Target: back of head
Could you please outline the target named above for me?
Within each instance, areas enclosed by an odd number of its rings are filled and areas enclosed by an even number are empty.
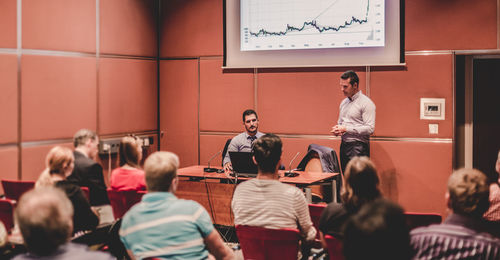
[[[122,138],[119,147],[119,165],[122,166],[126,164],[130,165],[130,166],[138,168],[139,166],[139,161],[141,157],[138,147],[141,145],[137,137],[133,136],[127,136]]]
[[[256,111],[252,109],[248,109],[244,111],[242,115],[242,119],[244,123],[245,121],[245,117],[250,115],[254,114],[257,119],[258,119],[258,117]]]
[[[349,84],[354,85],[356,83],[360,84],[359,83],[359,78],[357,74],[352,70],[348,70],[341,75],[341,79],[345,80],[349,79]]]
[[[379,179],[376,168],[372,162],[368,157],[355,157],[346,165],[345,180],[342,190],[342,201],[349,210],[355,210],[362,206],[366,202],[374,200],[382,196],[379,187]]]
[[[60,146],[54,146],[49,152],[46,157],[46,166],[48,169],[50,174],[64,174],[66,169],[74,162],[74,156],[72,150],[66,147]]]
[[[478,217],[480,218],[489,207],[489,187],[486,175],[479,170],[463,168],[453,172],[448,181],[449,206],[453,211],[455,213],[468,216]]]
[[[85,144],[89,139],[91,140],[95,140],[97,139],[97,135],[94,131],[87,129],[80,129],[80,130],[76,132],[73,138],[73,143],[75,148]]]
[[[409,229],[406,224],[403,209],[396,204],[384,199],[379,199],[372,202],[367,203],[346,223],[344,231],[343,251],[346,260],[377,259],[410,259],[412,254],[410,243]]]
[[[62,191],[55,188],[41,188],[34,189],[23,194],[19,201],[15,211],[15,220],[19,227],[28,251],[39,256],[46,256],[51,254],[61,245],[66,243],[72,233],[73,223],[72,225],[73,208],[71,203],[67,197]]]
[[[277,165],[281,158],[282,152],[282,144],[281,139],[277,136],[273,134],[266,134],[255,141],[253,145],[253,155],[257,163],[259,170],[264,173],[275,173],[277,169]]]
[[[170,191],[171,186],[173,181],[177,175],[177,170],[179,166],[179,160],[178,156],[173,153],[169,152],[162,151],[158,151],[150,155],[145,161],[144,165],[146,184],[148,191],[153,192],[165,192]]]

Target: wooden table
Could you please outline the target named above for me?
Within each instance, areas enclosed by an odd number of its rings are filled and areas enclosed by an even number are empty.
[[[236,178],[224,173],[207,173],[202,171],[205,166],[196,165],[179,169],[177,173],[180,179],[176,194],[179,198],[188,199],[196,201],[206,208],[212,218],[213,223],[223,225],[230,226],[234,225],[233,220],[233,215],[231,209],[231,202],[236,184],[249,178],[240,178],[236,182]],[[300,174],[295,177],[279,177],[281,182],[294,185],[305,190],[306,198],[311,202],[311,192],[307,186],[325,183],[332,183],[332,196],[336,197],[336,183],[334,179],[339,173],[305,172],[297,172]],[[284,171],[279,171],[280,176],[284,176]]]

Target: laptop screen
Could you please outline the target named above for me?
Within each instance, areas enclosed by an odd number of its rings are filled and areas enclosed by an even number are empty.
[[[229,154],[233,169],[234,172],[239,173],[253,173],[256,175],[258,171],[257,166],[253,161],[251,152],[235,152],[229,151]]]

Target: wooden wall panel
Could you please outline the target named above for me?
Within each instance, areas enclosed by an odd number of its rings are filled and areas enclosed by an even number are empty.
[[[17,44],[17,27],[16,29],[17,21],[17,0],[2,0],[0,3],[0,32],[2,32],[0,35],[0,48],[16,48]]]
[[[404,70],[395,70],[380,68],[374,68],[371,73],[371,97],[377,107],[376,124],[376,136],[382,136],[405,137],[431,137],[452,138],[453,126],[453,55],[420,55],[418,56],[407,56],[407,65]],[[445,98],[445,120],[420,120],[420,98]],[[428,123],[439,124],[439,134],[430,136],[428,128]]]
[[[220,151],[224,149],[225,144],[227,140],[234,137],[233,135],[210,135],[204,134],[200,136],[200,165],[207,165],[209,159],[213,156]],[[222,158],[220,154],[213,158],[211,162],[211,167],[221,168],[222,164]]]
[[[100,49],[101,53],[121,54],[143,56],[156,56],[157,52],[157,0],[106,0],[100,2]]]
[[[175,61],[160,61],[160,88],[159,92],[160,98],[160,129],[164,134],[160,141],[161,143],[161,150],[171,151],[177,154],[180,158],[181,167],[198,164],[198,94],[198,60],[185,60]]]
[[[215,55],[223,55],[223,5],[223,1],[213,0],[192,0],[188,1],[182,0],[164,0],[160,2],[162,10],[162,15],[160,37],[161,46],[160,47],[160,57],[193,57]]]
[[[0,165],[2,165],[2,169],[0,173],[0,181],[1,179],[12,180],[18,180],[18,148],[15,146],[9,146],[7,147],[1,147],[0,150]],[[1,185],[0,186],[0,194],[3,194],[3,189]]]
[[[405,1],[406,5],[406,23],[405,42],[406,50],[452,50],[475,49],[492,49],[497,48],[497,36],[498,32],[497,23],[497,0],[469,1],[465,0],[449,1],[419,0],[421,1]]]
[[[243,131],[242,112],[247,109],[254,109],[253,70],[243,70],[223,71],[221,67],[223,61],[219,59],[213,60],[214,59],[202,60],[200,62],[200,129],[214,131]]]
[[[63,138],[71,138],[76,131],[82,128],[96,129],[96,65],[95,58],[23,55],[22,60],[22,141],[30,141]]]
[[[338,110],[340,103],[345,97],[341,91],[339,83],[342,72],[325,70],[320,69],[320,72],[289,72],[291,71],[268,73],[258,73],[258,107],[260,114],[261,130],[267,132],[294,134],[330,134],[330,130],[336,123],[338,119]],[[366,89],[366,82],[365,73],[357,71],[360,78],[360,87],[364,92]]]
[[[59,145],[67,147],[73,149],[73,143],[58,143],[60,144],[55,144],[35,146],[23,147],[21,151],[22,161],[22,174],[21,180],[31,180],[36,181],[41,173],[46,167],[45,161],[48,153],[53,147]]]
[[[43,1],[35,0],[22,0],[22,47],[29,49],[37,49],[58,50],[88,52],[96,52],[96,0],[47,0]]]
[[[116,59],[103,58],[100,59],[99,88],[99,118],[100,134],[124,133],[157,130],[157,68],[156,61],[144,60]]]
[[[0,121],[3,127],[0,127],[0,143],[12,143],[17,142],[18,132],[18,108],[17,63],[17,57],[13,54],[0,54],[0,88],[2,92],[0,99]]]
[[[430,143],[408,142],[386,141],[376,141],[371,143],[371,157],[378,169],[381,180],[381,187],[385,196],[401,204],[407,211],[422,212],[436,212],[446,216],[446,207],[445,196],[447,181],[449,176],[452,172],[452,143]]]

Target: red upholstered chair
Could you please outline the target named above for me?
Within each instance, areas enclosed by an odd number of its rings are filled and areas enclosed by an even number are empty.
[[[299,248],[300,232],[296,229],[270,229],[259,227],[246,226],[242,225],[236,225],[236,233],[245,259],[254,259],[258,260],[271,259],[289,259],[296,260]]]
[[[113,212],[115,218],[122,218],[125,213],[134,205],[140,201],[142,197],[146,192],[142,191],[129,190],[127,191],[116,191],[109,188],[107,191],[111,206],[112,206]]]
[[[89,188],[87,187],[80,187],[82,191],[89,202]]]
[[[418,227],[427,226],[433,224],[438,224],[442,222],[442,217],[440,214],[434,213],[421,213],[409,212],[405,212],[405,217],[407,225],[410,230]]]
[[[312,222],[317,231],[319,231],[319,223],[321,214],[326,207],[328,205],[324,204],[309,204],[309,211]],[[317,238],[319,238],[319,232],[318,233]]]
[[[328,248],[328,252],[330,259],[331,260],[342,260],[344,259],[342,249],[342,242],[336,238],[332,236],[328,235],[325,235],[325,240],[327,244]]]
[[[9,199],[0,199],[0,220],[4,225],[7,231],[10,232],[14,225],[13,215],[15,206],[15,202]]]
[[[15,200],[17,201],[23,193],[33,188],[34,188],[35,182],[33,181],[29,181],[9,180],[1,180],[4,191],[5,197],[8,199]]]

